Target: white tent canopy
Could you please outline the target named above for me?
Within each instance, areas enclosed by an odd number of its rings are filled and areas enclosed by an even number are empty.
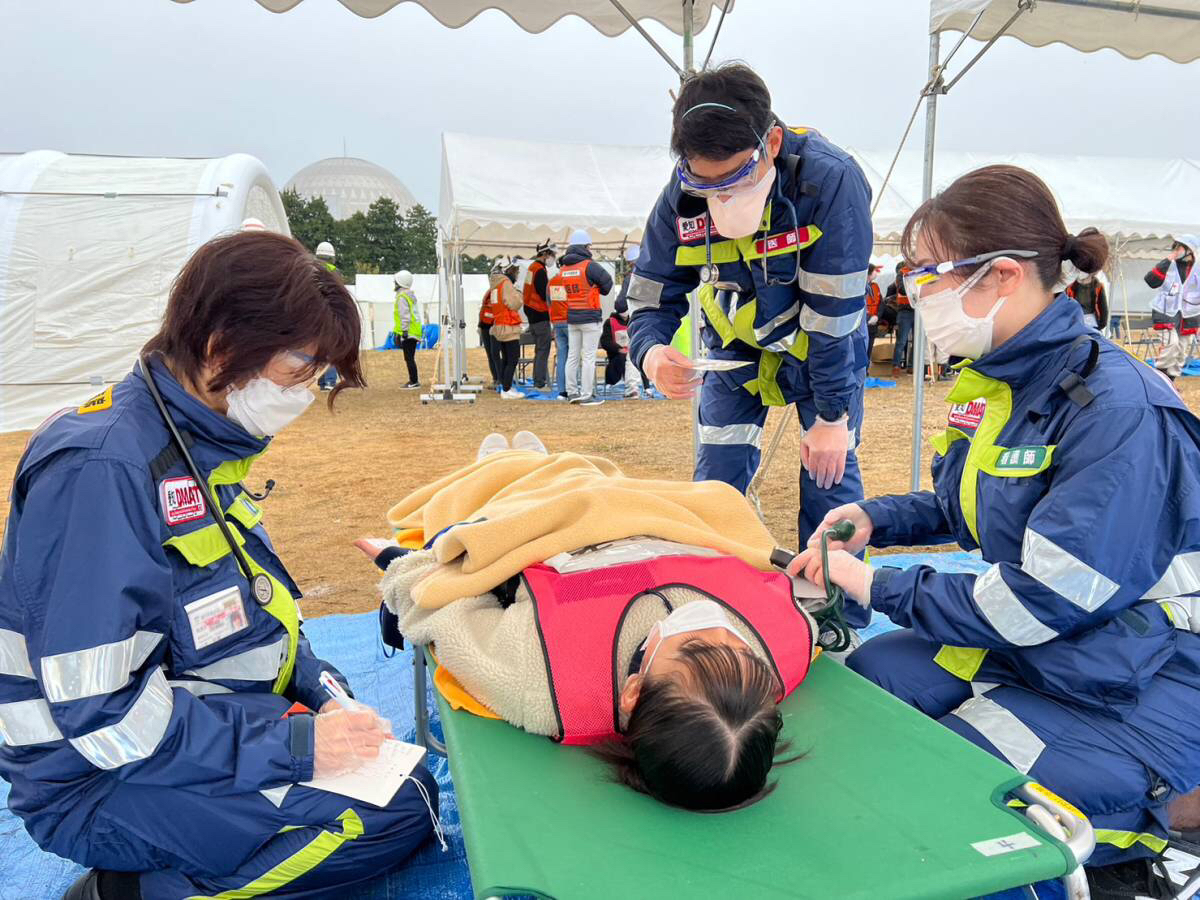
[[[1038,0],[1030,9],[1020,15],[1003,33],[1035,47],[1060,42],[1086,53],[1108,47],[1134,60],[1157,53],[1182,64],[1200,58],[1200,0]],[[1018,9],[1021,0],[932,0],[930,8],[930,32],[966,31],[982,11],[979,23],[971,32],[972,38],[987,41],[998,33]]]
[[[467,255],[527,252],[538,242],[550,239],[563,243],[572,228],[587,227],[598,247],[617,249],[623,242],[637,242],[654,201],[670,177],[672,162],[666,147],[626,146],[538,142],[444,133],[439,228],[448,246]]]
[[[1145,158],[1017,153],[1009,154],[939,151],[935,160],[934,192],[939,190],[964,173],[986,165],[1002,163],[1026,168],[1041,177],[1055,193],[1069,229],[1075,232],[1092,225],[1113,239],[1156,238],[1200,231],[1200,158]],[[915,150],[902,153],[872,221],[877,243],[894,242],[922,198],[922,154]],[[877,194],[894,152],[852,149],[874,190]]]
[[[343,6],[359,16],[370,18],[379,16],[404,2],[416,2],[445,27],[456,28],[464,26],[485,10],[497,9],[505,13],[523,30],[538,34],[570,14],[582,18],[606,36],[613,37],[623,33],[632,26],[610,0],[576,0],[566,3],[549,0],[340,0]],[[623,0],[622,4],[635,20],[655,20],[677,34],[683,34],[683,3],[679,0]],[[694,0],[694,21],[697,32],[705,27],[714,9],[719,10],[724,6],[722,0]],[[264,8],[276,13],[284,13],[296,7],[303,0],[255,0]]]
[[[158,327],[172,280],[197,246],[221,232],[236,230],[247,216],[257,217],[271,230],[290,234],[278,192],[258,159],[242,154],[213,159],[119,158],[38,151],[0,158],[0,432],[31,428],[60,408],[80,404],[105,384],[119,380],[129,371],[138,350]]]

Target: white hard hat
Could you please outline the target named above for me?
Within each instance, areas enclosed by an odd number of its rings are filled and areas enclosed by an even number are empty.
[[[318,257],[327,258],[332,260],[336,258],[335,250],[332,244],[327,241],[321,241],[318,245],[314,254]]]
[[[634,244],[626,248],[624,256],[625,256],[625,260],[631,263],[635,263],[640,255],[640,245]]]
[[[263,231],[267,230],[265,224],[259,219],[255,217],[247,217],[241,222],[241,231]]]
[[[413,283],[413,277],[412,273],[406,270],[402,270],[394,274],[394,280],[396,285],[401,288],[411,288]]]
[[[571,246],[588,246],[592,243],[592,239],[585,229],[575,229],[571,233],[568,241]]]
[[[558,254],[558,249],[556,244],[551,241],[547,241],[537,245],[534,256],[536,258],[548,253],[557,256]]]
[[[492,265],[491,270],[494,273],[499,272],[503,272],[509,268],[512,264],[510,258],[504,255],[502,255],[495,258]]]

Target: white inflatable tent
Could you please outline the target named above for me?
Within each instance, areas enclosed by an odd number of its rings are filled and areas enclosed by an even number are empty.
[[[1027,153],[1004,154],[938,151],[935,192],[963,174],[986,165],[1002,163],[1026,168],[1041,177],[1054,191],[1069,229],[1074,233],[1092,225],[1108,236],[1115,250],[1109,270],[1114,289],[1109,301],[1114,313],[1145,313],[1153,293],[1142,281],[1146,271],[1169,251],[1172,235],[1200,232],[1200,159],[1031,154]],[[899,254],[898,243],[903,227],[922,200],[922,155],[917,149],[901,153],[873,217],[876,252]],[[892,160],[893,152],[851,149],[877,196]]]
[[[125,158],[38,151],[0,158],[0,432],[33,428],[58,409],[82,403],[102,386],[120,380],[129,371],[139,349],[157,328],[173,278],[193,251],[212,236],[237,229],[246,216],[257,217],[271,230],[291,234],[278,192],[260,161],[243,153],[214,159]]]
[[[567,236],[573,228],[586,228],[592,237],[595,255],[615,258],[626,245],[639,242],[649,210],[670,176],[672,162],[665,147],[653,147],[542,142],[444,133],[438,226],[442,336],[450,338],[442,357],[446,383],[458,382],[468,333],[475,325],[467,307],[478,298],[464,294],[461,255],[530,255],[539,241],[554,240],[565,250]]]

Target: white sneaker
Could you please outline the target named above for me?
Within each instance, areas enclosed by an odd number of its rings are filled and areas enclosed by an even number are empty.
[[[641,398],[641,393],[636,388],[630,387],[624,391],[623,397],[627,399]]]
[[[510,449],[509,441],[504,435],[493,432],[485,437],[480,446],[477,455],[477,462],[497,452]]]
[[[501,398],[507,400],[521,400],[525,399],[525,395],[521,392],[514,389],[511,389],[500,393]]]
[[[583,398],[579,401],[579,405],[584,406],[595,406],[603,404],[605,400],[593,394]]]
[[[513,449],[529,451],[544,454],[548,453],[547,449],[541,440],[535,435],[528,431],[523,430],[518,432],[513,436],[511,444]]]

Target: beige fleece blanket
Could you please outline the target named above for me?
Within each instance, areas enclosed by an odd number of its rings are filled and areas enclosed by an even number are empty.
[[[438,608],[455,599],[485,594],[525,568],[554,556],[600,542],[638,536],[648,536],[711,548],[737,557],[762,570],[770,570],[769,555],[776,543],[743,495],[727,484],[716,482],[684,482],[631,478],[606,459],[566,452],[547,455],[515,450],[499,452],[442,478],[409,495],[388,512],[388,521],[396,531],[420,530],[427,537],[456,525],[436,540],[432,549],[440,565],[412,589],[414,602],[424,608]]]

